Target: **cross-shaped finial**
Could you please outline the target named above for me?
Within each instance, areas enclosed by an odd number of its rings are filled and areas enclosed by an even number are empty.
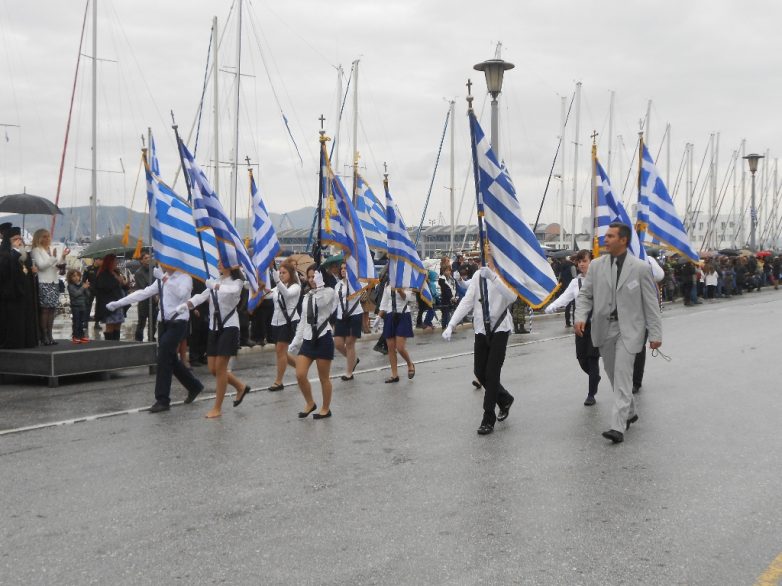
[[[590,139],[591,137],[593,141],[593,145],[596,144],[596,139],[599,134],[596,130],[593,130],[593,132],[590,136]]]
[[[170,110],[170,115],[172,120],[172,124],[175,128],[177,126],[174,115],[173,110]]]
[[[471,91],[472,83],[470,79],[469,78],[466,84],[468,92],[468,96],[471,95]]]
[[[387,162],[384,161],[383,163],[384,169],[384,174],[387,174],[388,172],[388,167]]]
[[[142,149],[143,148],[145,148],[145,138],[144,134],[141,134]]]
[[[322,113],[318,120],[320,121],[321,125],[321,130],[324,130],[325,117]]]
[[[251,161],[248,155],[247,157],[246,155],[245,159],[247,166],[250,167],[251,165]]]

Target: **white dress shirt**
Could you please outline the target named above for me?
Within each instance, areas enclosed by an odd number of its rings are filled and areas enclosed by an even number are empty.
[[[489,313],[491,328],[497,326],[494,332],[513,331],[513,321],[511,313],[508,311],[510,306],[517,298],[516,294],[511,290],[497,277],[496,273],[491,272],[493,278],[481,279],[478,273],[471,279],[465,295],[460,301],[450,320],[450,324],[459,324],[471,310],[473,314],[473,326],[476,334],[486,334],[483,317],[480,286],[481,281],[485,281],[487,285]],[[504,310],[506,312],[501,322],[496,325]]]
[[[239,327],[239,322],[238,313],[236,310],[239,304],[244,282],[240,279],[235,280],[229,276],[219,278],[219,288],[214,292],[217,297],[221,320],[223,320],[223,327]],[[209,303],[210,325],[210,330],[218,330],[219,326],[215,312],[213,291],[207,288],[206,290],[190,298],[189,302],[195,307],[203,303],[208,299]]]
[[[348,287],[344,280],[340,280],[335,287],[335,291],[337,303],[337,310],[336,318],[339,320],[344,318],[346,311],[350,316],[359,315],[363,315],[363,309],[360,302],[360,294],[352,299],[348,299],[350,294]]]
[[[566,307],[570,302],[575,301],[578,296],[580,288],[579,284],[585,276],[579,274],[576,278],[572,279],[564,292],[550,304],[546,308],[547,313],[553,312]]]
[[[313,325],[308,323],[310,298],[313,298],[313,310],[317,307],[317,322],[315,325],[315,329],[323,328],[318,337],[322,337],[327,333],[332,332],[329,320],[337,305],[336,295],[334,289],[326,287],[322,287],[318,289],[309,291],[304,297],[302,305],[302,313],[301,318],[298,323],[296,333],[294,339],[291,343],[292,347],[297,348],[301,347],[302,340],[313,340]]]
[[[290,321],[293,322],[300,318],[297,309],[301,289],[300,285],[294,282],[287,286],[278,280],[277,284],[272,291],[272,298],[274,305],[274,310],[271,325],[276,326],[286,325],[288,321],[285,316],[281,304],[281,300],[285,302],[286,312],[290,317]]]
[[[159,301],[158,321],[164,321],[181,320],[185,321],[189,319],[189,313],[178,314],[176,310],[178,306],[188,301],[192,293],[192,279],[188,274],[177,271],[171,274],[167,273],[162,281],[156,280],[146,288],[131,293],[125,297],[115,302],[118,307],[129,305],[148,299],[158,294],[162,286],[162,295]]]
[[[59,274],[56,265],[65,261],[62,255],[63,250],[59,252],[55,250],[56,255],[50,255],[47,250],[41,247],[35,247],[30,252],[33,262],[38,270],[38,281],[41,283],[57,283],[59,280]]]
[[[404,314],[405,313],[410,313],[409,304],[416,300],[411,289],[393,289],[393,294],[396,299],[396,313]],[[387,285],[384,289],[379,310],[389,314],[393,312],[392,288]],[[400,295],[400,291],[405,293],[405,297],[404,298]]]

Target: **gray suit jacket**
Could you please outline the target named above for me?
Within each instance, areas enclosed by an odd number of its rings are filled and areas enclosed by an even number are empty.
[[[648,329],[650,341],[662,341],[662,325],[656,288],[649,265],[628,253],[624,261],[616,290],[616,298],[618,321],[622,341],[629,352],[638,353],[643,347],[646,330]],[[576,301],[575,322],[586,322],[588,314],[592,310],[591,333],[593,345],[599,348],[606,340],[608,332],[612,293],[611,258],[609,254],[598,258],[591,263]]]

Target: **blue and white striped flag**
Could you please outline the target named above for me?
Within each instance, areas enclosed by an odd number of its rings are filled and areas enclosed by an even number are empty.
[[[400,213],[389,191],[387,182],[383,182],[386,198],[386,206],[385,211],[387,223],[388,253],[387,251],[389,285],[393,288],[409,288],[419,292],[424,300],[429,306],[433,306],[433,298],[427,283],[428,272],[424,266],[410,237]]]
[[[484,213],[487,240],[496,271],[502,280],[522,299],[533,308],[539,308],[546,304],[558,287],[557,279],[545,255],[532,230],[522,217],[520,205],[508,173],[499,163],[472,110],[469,111],[470,117],[474,166],[477,177],[479,213]]]
[[[611,222],[620,222],[630,227],[632,235],[628,248],[633,255],[642,260],[646,259],[646,251],[639,238],[628,213],[621,202],[614,196],[609,178],[600,164],[599,161],[595,160],[597,195],[598,193],[598,202],[596,214],[597,218],[597,230],[598,242],[601,247],[605,246],[605,235]]]
[[[258,291],[248,300],[248,310],[252,313],[263,296],[263,290],[269,283],[269,269],[281,248],[274,228],[258,189],[251,168],[249,172],[250,182],[250,190],[254,217],[253,222],[253,248],[252,260],[257,272],[257,276],[260,286]]]
[[[179,145],[184,163],[184,169],[191,187],[191,191],[193,199],[193,212],[196,225],[199,230],[210,229],[215,233],[219,253],[223,266],[242,269],[251,287],[251,292],[256,292],[259,288],[258,280],[255,268],[245,246],[236,229],[225,213],[217,195],[211,186],[202,170],[184,144],[180,139]]]
[[[321,164],[325,184],[323,188],[324,200],[322,204],[323,216],[320,228],[321,245],[331,245],[341,250],[345,257],[349,288],[349,298],[353,298],[377,280],[370,250],[355,209],[342,181],[332,172],[324,143],[321,147]]]
[[[355,208],[360,222],[370,248],[382,251],[386,251],[387,247],[387,228],[385,210],[369,186],[361,176],[357,174],[356,181],[356,195]]]
[[[155,258],[162,267],[174,269],[184,272],[201,281],[218,276],[217,265],[218,253],[214,234],[209,230],[200,231],[203,245],[203,255],[198,238],[192,208],[156,176],[151,171],[149,165],[145,164],[151,237]]]
[[[645,144],[642,144],[642,162],[639,192],[638,221],[638,230],[641,234],[641,240],[646,241],[645,233],[695,262],[699,261],[699,256],[690,243],[687,233],[664,183],[657,170],[654,162]]]
[[[149,134],[149,145],[150,159],[149,164],[151,172],[154,176],[159,178],[161,174],[160,173],[159,161],[156,152],[156,146],[152,132],[150,129]]]

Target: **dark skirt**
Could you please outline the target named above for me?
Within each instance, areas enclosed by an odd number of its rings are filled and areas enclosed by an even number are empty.
[[[383,336],[386,339],[397,337],[410,338],[414,337],[411,315],[408,311],[408,313],[387,313],[384,319]]]
[[[577,358],[580,359],[595,358],[600,356],[599,349],[593,346],[591,336],[591,320],[586,323],[583,337],[575,336],[576,354]]]
[[[343,319],[337,319],[334,328],[334,337],[347,337],[351,336],[357,338],[361,338],[363,323],[363,316],[359,314],[351,316],[347,320]]]
[[[272,332],[275,342],[281,342],[290,344],[295,336],[296,331],[299,319],[290,323],[291,324],[276,325],[272,326]]]
[[[223,357],[227,357],[236,356],[239,348],[239,327],[226,327],[221,332],[210,330],[208,335],[206,355],[214,357],[218,356]]]
[[[334,360],[334,344],[331,332],[328,332],[320,337],[316,342],[304,339],[298,355],[305,356],[315,360],[319,359],[330,360]]]

